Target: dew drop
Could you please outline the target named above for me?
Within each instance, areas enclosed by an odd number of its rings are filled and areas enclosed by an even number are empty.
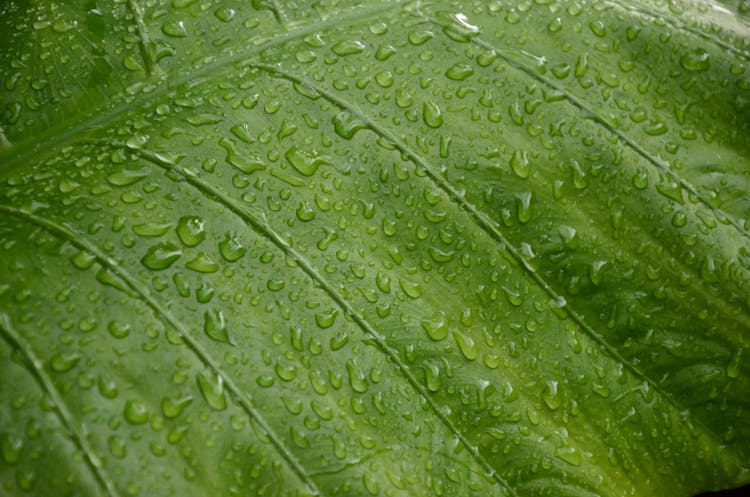
[[[74,368],[80,359],[79,355],[71,353],[58,353],[50,359],[50,365],[54,371],[61,373],[69,371]]]
[[[546,382],[546,386],[542,397],[546,405],[552,410],[556,410],[562,405],[562,401],[558,395],[558,382],[554,380],[550,380]]]
[[[174,244],[170,242],[163,242],[149,248],[145,256],[141,259],[141,263],[146,267],[152,270],[162,270],[167,268],[173,264],[182,254],[181,250]]]
[[[2,455],[3,461],[9,465],[15,465],[20,461],[24,443],[23,439],[14,435],[6,433],[2,433],[0,436],[0,452]]]
[[[194,247],[201,243],[206,238],[206,231],[205,220],[198,216],[182,216],[179,220],[176,231],[182,243],[189,247]]]
[[[182,38],[186,37],[188,33],[183,21],[172,20],[168,20],[162,24],[161,28],[162,32],[168,36],[176,38]]]
[[[407,296],[415,299],[420,297],[423,292],[422,286],[418,283],[413,282],[408,280],[404,278],[399,278],[399,284],[401,288]]]
[[[710,67],[710,55],[703,48],[697,48],[692,51],[684,55],[680,59],[680,65],[685,69],[691,72],[702,72],[707,71]]]
[[[235,233],[230,233],[225,236],[224,240],[219,243],[219,249],[223,258],[229,262],[235,262],[241,258],[246,254],[247,250],[243,245],[239,235]]]
[[[425,319],[421,321],[421,325],[428,335],[433,341],[441,341],[447,338],[449,332],[445,314],[441,311],[430,319]]]
[[[433,102],[429,101],[423,104],[423,118],[425,123],[429,126],[433,128],[437,128],[441,126],[443,122],[442,112],[438,105]]]
[[[362,42],[354,40],[343,40],[338,42],[331,48],[333,52],[337,55],[342,56],[346,56],[361,53],[365,50],[365,46]]]
[[[124,416],[126,421],[131,424],[136,425],[145,424],[149,418],[148,408],[142,402],[135,400],[129,400],[125,402],[124,411]]]
[[[223,312],[212,308],[204,313],[204,331],[208,337],[218,342],[233,344],[229,336],[225,318]]]
[[[445,74],[449,79],[458,81],[462,81],[474,74],[474,69],[471,65],[465,64],[455,64],[447,69]]]
[[[582,458],[580,452],[576,449],[572,447],[560,447],[555,449],[554,453],[557,458],[570,464],[574,466],[578,466],[582,463]]]
[[[338,315],[338,309],[331,309],[327,311],[322,313],[315,313],[315,319],[316,323],[319,328],[324,329],[330,328],[335,322],[336,318]]]
[[[365,375],[363,374],[358,365],[354,359],[349,359],[346,363],[346,367],[348,374],[349,378],[349,382],[354,391],[359,393],[363,393],[368,390],[368,386]]]
[[[215,373],[211,371],[207,371],[197,375],[196,379],[200,391],[210,407],[215,410],[221,411],[227,409],[227,402],[224,393],[223,379]]]
[[[360,130],[367,127],[361,120],[348,111],[341,111],[332,118],[332,124],[333,122],[335,132],[344,139],[349,140]]]
[[[294,146],[289,148],[285,154],[287,160],[297,171],[306,176],[311,176],[315,174],[320,165],[329,164],[327,160],[324,156],[320,155],[318,151],[308,152],[301,150],[298,147]]]
[[[462,333],[458,331],[454,331],[453,336],[457,343],[461,352],[466,359],[471,360],[475,360],[479,354],[479,350],[473,338],[468,335]]]
[[[185,267],[194,271],[202,273],[213,273],[219,270],[219,265],[209,256],[203,252],[199,252],[195,257],[195,258],[186,263]]]
[[[531,168],[530,162],[527,155],[527,151],[516,150],[510,160],[510,165],[515,174],[522,179],[526,179],[530,176]]]
[[[726,369],[726,373],[729,378],[738,378],[740,374],[740,368],[743,349],[741,348],[734,353],[732,355]]]
[[[140,224],[134,225],[132,227],[133,232],[142,237],[158,237],[163,235],[171,228],[172,224],[170,223],[144,223]]]

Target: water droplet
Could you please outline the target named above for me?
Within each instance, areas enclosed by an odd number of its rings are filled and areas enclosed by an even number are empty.
[[[423,104],[423,118],[425,123],[429,126],[433,128],[437,128],[441,126],[443,122],[442,112],[438,105],[430,101],[428,101]]]
[[[214,309],[204,312],[204,331],[208,337],[218,342],[233,344],[229,336],[224,315],[222,311]]]
[[[392,86],[394,82],[394,77],[392,71],[384,70],[386,71],[381,71],[375,74],[375,80],[378,85],[384,88],[388,88]]]
[[[90,268],[96,260],[96,257],[92,254],[88,252],[84,251],[80,251],[70,260],[76,268],[83,270],[85,270]]]
[[[297,372],[296,367],[292,365],[288,365],[277,363],[275,367],[275,371],[279,378],[284,381],[288,382],[294,380],[297,376]]]
[[[127,443],[121,438],[117,436],[113,435],[108,438],[108,447],[111,454],[116,458],[121,459],[125,457],[127,453]]]
[[[474,69],[471,65],[467,64],[455,64],[447,69],[445,74],[448,78],[453,80],[462,81],[474,74]]]
[[[582,458],[580,452],[576,449],[572,447],[560,447],[556,448],[554,453],[556,457],[574,466],[578,466],[582,463]]]
[[[473,338],[458,331],[454,331],[453,336],[459,346],[459,348],[464,357],[469,360],[475,360],[479,354],[479,350]]]
[[[186,37],[188,33],[183,21],[172,20],[168,20],[162,24],[161,28],[162,32],[168,36],[176,38],[182,38]]]
[[[361,393],[363,393],[367,391],[369,387],[365,376],[360,370],[358,365],[354,359],[349,359],[346,363],[346,367],[349,377],[349,382],[354,391]]]
[[[408,280],[404,278],[399,278],[399,285],[406,295],[412,298],[418,298],[422,295],[423,291],[422,286],[418,283],[413,282]]]
[[[641,169],[633,176],[632,181],[633,184],[636,188],[641,190],[647,188],[649,183],[647,171],[642,169]]]
[[[167,268],[175,262],[182,254],[181,250],[174,244],[170,242],[163,242],[149,248],[145,256],[141,259],[141,263],[148,268],[154,270],[162,270]]]
[[[54,371],[62,373],[69,371],[74,368],[80,359],[79,355],[72,353],[56,353],[50,360],[50,365]]]
[[[527,223],[531,218],[531,210],[532,192],[523,192],[515,195],[516,203],[516,213],[518,221],[522,224]]]
[[[111,321],[108,325],[108,330],[111,335],[115,338],[121,339],[127,337],[130,332],[130,324],[118,321]]]
[[[219,242],[219,249],[223,258],[229,262],[234,262],[240,259],[246,254],[247,250],[243,245],[238,233],[232,233],[226,235],[223,241]]]
[[[149,418],[149,413],[147,407],[142,402],[135,400],[129,400],[125,402],[124,411],[124,416],[126,421],[131,424],[136,425],[145,424]]]
[[[107,182],[114,186],[129,186],[149,176],[149,171],[144,169],[140,170],[134,170],[122,169],[106,177]]]
[[[23,439],[12,434],[2,433],[0,436],[0,452],[4,461],[9,465],[15,465],[20,461],[24,443]]]
[[[191,402],[192,404],[193,396],[185,396],[176,398],[170,397],[165,397],[162,401],[161,406],[164,416],[171,419],[178,417]]]
[[[185,267],[192,270],[203,273],[213,273],[219,270],[219,265],[209,256],[203,252],[199,252],[194,259],[186,263]]]
[[[176,231],[182,243],[189,247],[197,246],[199,244],[205,239],[206,233],[205,220],[198,216],[182,216],[179,220]]]
[[[546,386],[542,397],[545,403],[551,410],[555,410],[559,408],[562,404],[562,400],[558,395],[558,382],[554,380],[550,380],[546,382]]]
[[[288,161],[297,171],[306,176],[311,176],[315,174],[319,166],[325,164],[329,164],[328,160],[316,150],[311,152],[301,151],[298,147],[294,146],[287,150],[285,156]]]
[[[334,323],[338,314],[338,309],[330,309],[323,313],[316,313],[315,316],[316,325],[322,329],[326,329],[331,327]]]
[[[432,361],[428,361],[423,364],[426,380],[426,384],[429,391],[436,392],[440,389],[442,382],[439,366],[436,362]]]
[[[140,236],[145,237],[156,237],[164,235],[171,227],[173,225],[170,223],[143,223],[141,224],[137,224],[132,227],[133,232]]]
[[[350,112],[345,110],[338,113],[332,118],[335,132],[344,139],[350,140],[356,133],[358,131],[367,127],[362,121]]]
[[[527,151],[516,150],[510,160],[510,165],[515,174],[521,178],[526,179],[530,176],[531,168],[530,162],[527,155]]]
[[[196,379],[200,391],[210,407],[215,410],[221,411],[227,409],[227,402],[224,393],[223,379],[212,371],[207,371],[197,375]]]
[[[726,373],[729,378],[738,378],[740,374],[741,356],[742,358],[743,349],[741,348],[734,353],[732,355],[726,369]]]
[[[343,40],[338,42],[331,48],[333,52],[337,55],[341,56],[345,56],[359,53],[364,52],[365,46],[362,42],[354,40]]]
[[[440,341],[446,339],[449,333],[445,314],[441,311],[430,319],[425,319],[421,321],[421,325],[428,335],[433,341]]]
[[[684,55],[680,59],[680,63],[682,67],[691,72],[702,72],[707,71],[710,67],[710,55],[703,48],[697,48],[692,51]]]

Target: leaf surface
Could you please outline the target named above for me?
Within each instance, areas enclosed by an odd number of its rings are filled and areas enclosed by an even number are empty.
[[[750,483],[750,365],[750,33],[746,3],[576,2],[449,2],[143,1],[6,2],[0,9],[0,363],[0,495],[346,495],[567,496],[686,495]]]

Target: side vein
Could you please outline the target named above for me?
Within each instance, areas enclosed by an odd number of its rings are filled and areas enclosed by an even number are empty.
[[[497,223],[464,198],[428,161],[417,154],[385,128],[381,127],[350,103],[340,98],[302,78],[286,72],[277,67],[259,63],[251,63],[253,67],[279,76],[292,82],[312,89],[330,102],[343,110],[347,110],[364,123],[366,127],[388,142],[421,169],[434,184],[448,195],[451,200],[461,209],[468,213],[471,219],[515,259],[537,285],[555,301],[565,303],[560,308],[583,330],[588,334],[616,360],[620,362],[637,377],[649,384],[654,391],[664,398],[666,402],[679,412],[683,412],[685,407],[678,403],[653,380],[632,363],[626,359],[595,330],[564,300],[524,258],[517,248],[512,245],[499,230]],[[722,437],[704,424],[702,420],[691,415],[694,423],[715,438],[721,446],[725,444]]]
[[[488,474],[492,476],[509,496],[519,497],[514,488],[509,485],[459,430],[453,424],[442,411],[394,350],[387,343],[386,339],[343,297],[311,263],[296,250],[264,220],[262,214],[255,214],[222,190],[203,181],[196,172],[185,168],[170,159],[152,151],[136,146],[115,144],[119,146],[124,146],[137,153],[145,160],[168,171],[179,174],[193,187],[209,198],[230,210],[258,233],[263,236],[287,254],[298,266],[303,271],[334,301],[339,308],[353,320],[364,333],[372,338],[380,351],[386,355],[393,362],[410,384],[425,400],[434,413],[449,430],[456,437]]]
[[[222,379],[227,388],[238,400],[245,413],[258,424],[279,454],[314,495],[320,495],[320,491],[296,458],[284,445],[278,436],[274,433],[243,391],[219,365],[190,333],[185,325],[172,315],[169,310],[150,296],[150,292],[142,284],[114,259],[85,239],[83,235],[55,221],[37,215],[22,209],[0,204],[0,211],[36,225],[69,242],[80,249],[92,253],[98,262],[118,276],[134,291],[141,300],[177,332],[196,356]]]
[[[470,42],[495,54],[511,67],[523,73],[544,85],[559,92],[568,102],[585,115],[590,116],[593,122],[601,126],[653,166],[660,170],[678,183],[697,199],[720,220],[725,220],[738,231],[740,235],[750,240],[750,233],[734,218],[720,209],[714,206],[699,192],[697,188],[673,171],[667,162],[650,154],[647,150],[626,134],[615,127],[594,109],[589,107],[585,101],[571,93],[562,86],[540,75],[528,66],[509,55],[505,51],[494,46],[483,40],[473,37]],[[419,14],[413,14],[429,23],[446,29],[448,26],[433,18]]]
[[[119,493],[102,466],[99,459],[85,437],[82,431],[76,424],[73,416],[60,393],[49,376],[45,371],[42,362],[36,355],[30,345],[11,325],[9,317],[5,314],[0,314],[0,336],[26,358],[25,363],[30,373],[52,400],[58,417],[69,433],[74,443],[82,453],[87,465],[106,494],[111,497],[119,497]]]
[[[139,35],[139,45],[141,56],[145,64],[147,73],[151,75],[157,74],[161,72],[154,58],[152,46],[148,30],[143,17],[143,12],[136,0],[128,0],[128,7],[134,18]]]

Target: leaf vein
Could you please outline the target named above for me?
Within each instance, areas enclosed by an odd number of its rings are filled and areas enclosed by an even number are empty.
[[[201,361],[221,378],[229,391],[234,395],[247,415],[259,425],[279,454],[303,483],[316,495],[320,495],[320,491],[301,465],[270,427],[258,410],[254,407],[251,401],[231,378],[193,337],[186,326],[177,319],[162,305],[150,296],[150,292],[143,286],[126,269],[96,246],[85,239],[83,235],[58,222],[34,214],[22,209],[0,204],[0,211],[34,224],[67,241],[80,249],[93,254],[97,261],[117,275],[136,293],[138,297],[162,319],[178,332],[190,349]]]
[[[0,334],[6,342],[21,353],[26,359],[23,363],[31,375],[52,400],[58,417],[69,434],[73,442],[83,455],[87,465],[106,494],[111,497],[119,497],[119,493],[102,466],[100,461],[86,439],[83,433],[75,424],[73,415],[68,408],[62,396],[55,386],[52,380],[45,371],[41,360],[37,357],[32,348],[20,334],[12,327],[9,317],[5,314],[0,314]]]

